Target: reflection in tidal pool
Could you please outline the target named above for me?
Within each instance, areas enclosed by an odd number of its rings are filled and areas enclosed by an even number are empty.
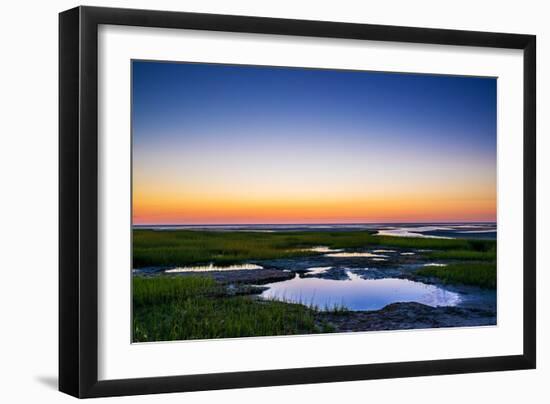
[[[304,304],[310,306],[316,306],[323,310],[343,306],[350,310],[356,311],[369,310],[378,310],[389,304],[399,302],[416,302],[434,306],[456,306],[461,300],[459,294],[436,286],[408,280],[392,278],[376,279],[363,279],[352,272],[348,271],[349,280],[337,280],[309,277],[301,278],[297,276],[291,280],[265,285],[270,288],[262,293],[261,298],[272,299]]]

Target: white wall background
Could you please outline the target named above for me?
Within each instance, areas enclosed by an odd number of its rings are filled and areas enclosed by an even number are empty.
[[[5,3],[2,10],[0,80],[0,218],[2,226],[0,233],[0,311],[0,401],[7,403],[64,403],[73,399],[56,391],[57,379],[57,97],[57,13],[80,3],[65,0],[54,2],[25,1]],[[262,403],[301,402],[332,403],[340,401],[429,403],[506,402],[548,402],[550,394],[547,385],[550,375],[550,324],[547,317],[550,304],[550,276],[544,269],[550,267],[549,236],[543,227],[549,224],[549,213],[541,208],[550,205],[550,160],[544,158],[550,149],[550,140],[544,135],[550,131],[550,118],[544,113],[550,109],[550,72],[550,27],[545,2],[530,0],[507,2],[492,0],[451,2],[422,0],[373,2],[340,0],[328,2],[299,0],[257,1],[252,0],[122,1],[89,1],[87,5],[159,9],[413,26],[525,33],[537,34],[538,40],[538,251],[538,369],[533,371],[509,372],[266,388],[119,398],[110,398],[109,402],[144,403],[169,402],[208,403]]]

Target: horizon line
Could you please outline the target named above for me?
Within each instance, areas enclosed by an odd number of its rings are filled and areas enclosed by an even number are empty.
[[[426,221],[410,222],[397,221],[393,222],[338,222],[340,223],[333,222],[305,223],[226,223],[196,223],[192,224],[184,223],[177,223],[163,224],[159,223],[139,224],[132,223],[132,226],[240,226],[244,225],[253,226],[274,226],[297,225],[365,225],[374,225],[397,224],[461,224],[465,223],[472,224],[496,224],[496,221]]]

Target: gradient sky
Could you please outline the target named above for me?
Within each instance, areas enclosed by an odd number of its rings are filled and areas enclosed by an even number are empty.
[[[335,223],[483,221],[496,221],[496,79],[354,71],[132,61],[133,224]]]

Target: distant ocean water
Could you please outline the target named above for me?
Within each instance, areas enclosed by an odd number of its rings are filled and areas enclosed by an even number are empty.
[[[266,232],[289,231],[341,231],[368,230],[380,235],[386,235],[404,237],[447,238],[471,238],[496,239],[497,231],[496,223],[476,223],[464,222],[462,223],[403,223],[351,224],[251,224],[211,225],[134,225],[134,229],[151,229],[160,231],[181,230],[224,231],[249,231]]]

